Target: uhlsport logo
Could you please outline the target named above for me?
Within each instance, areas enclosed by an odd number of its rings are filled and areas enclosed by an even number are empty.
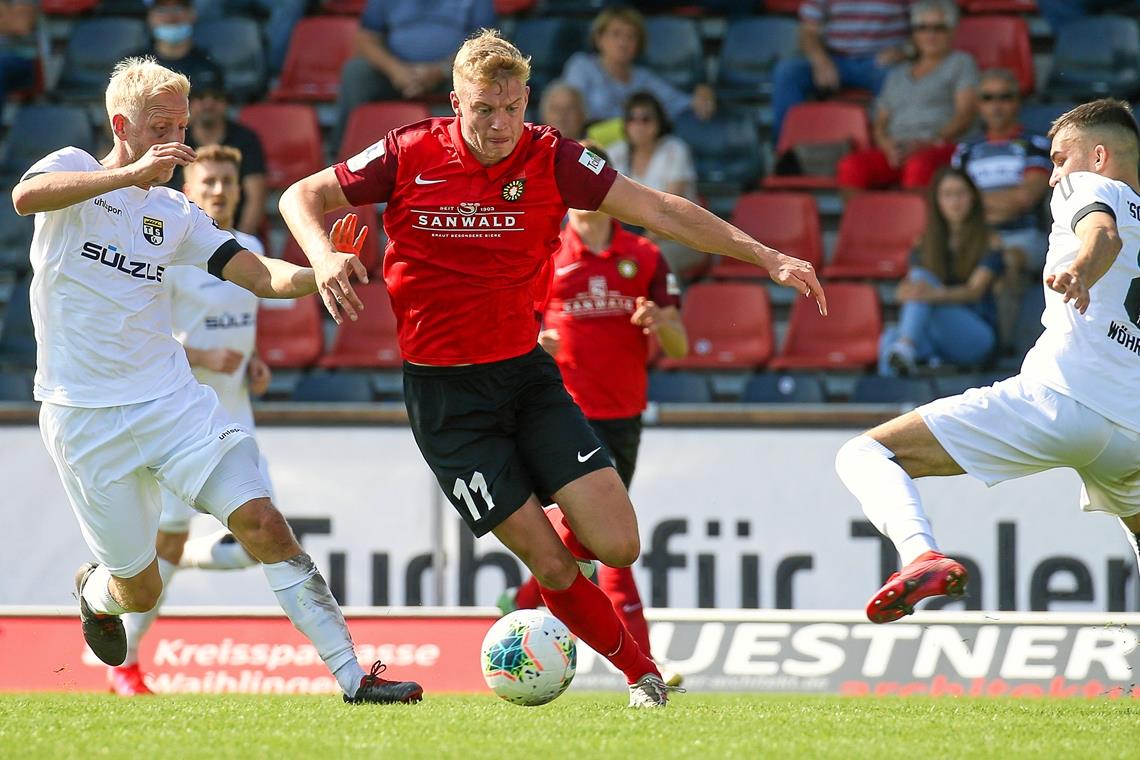
[[[519,178],[506,183],[503,187],[502,192],[502,199],[512,202],[522,199],[525,183],[525,179]]]
[[[162,220],[146,216],[143,216],[143,234],[145,239],[152,245],[159,246],[162,244],[164,237],[163,233],[164,229],[164,224]]]

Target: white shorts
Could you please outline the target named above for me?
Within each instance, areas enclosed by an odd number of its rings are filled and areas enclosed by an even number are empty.
[[[85,540],[96,559],[117,577],[134,577],[155,559],[155,543],[160,514],[159,484],[194,505],[202,487],[223,455],[250,435],[223,412],[212,389],[194,381],[165,396],[144,403],[104,408],[82,408],[43,403],[40,412],[41,434],[58,471]],[[215,515],[225,523],[229,515]]]
[[[1076,470],[1082,480],[1081,508],[1087,511],[1101,511],[1124,517],[1140,513],[1140,434],[1123,427],[1065,395],[1029,379],[1016,376],[987,387],[969,390],[961,395],[940,399],[915,409],[943,447],[966,472],[990,485],[1054,468],[1068,467]]]
[[[206,513],[205,506],[200,502],[198,510],[169,490],[161,487],[161,513],[158,530],[169,533],[184,533],[189,531],[191,521],[195,516]],[[272,498],[272,490],[267,459],[257,451],[257,469],[260,476],[261,487],[259,495]],[[244,489],[236,486],[224,489],[233,492],[237,495],[240,491],[242,497],[251,496]],[[239,503],[244,503],[250,499],[245,498]],[[225,459],[219,467],[224,465]],[[250,438],[251,444],[254,438]]]

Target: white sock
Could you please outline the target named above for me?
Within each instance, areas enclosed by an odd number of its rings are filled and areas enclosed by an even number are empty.
[[[904,567],[926,551],[938,551],[929,522],[922,509],[920,496],[911,477],[892,459],[893,453],[879,442],[866,435],[861,435],[848,441],[838,452],[835,462],[836,471],[845,485],[859,501],[865,514],[880,532],[893,541]]]
[[[127,654],[123,666],[132,665],[138,663],[138,651],[141,640],[157,617],[171,579],[179,567],[159,556],[158,560],[158,568],[163,586],[163,591],[158,601],[152,609],[146,612],[125,614],[122,618],[127,637]]]
[[[246,568],[258,564],[256,559],[251,557],[229,531],[223,529],[213,534],[186,541],[179,567],[212,570],[229,570]]]
[[[123,615],[126,611],[112,596],[108,586],[112,576],[103,564],[98,566],[87,579],[82,590],[82,596],[91,611],[100,614]]]
[[[310,640],[346,695],[354,696],[360,684],[360,679],[365,675],[357,660],[349,630],[339,606],[309,555],[302,553],[279,563],[263,564],[265,574],[282,608],[298,630]]]

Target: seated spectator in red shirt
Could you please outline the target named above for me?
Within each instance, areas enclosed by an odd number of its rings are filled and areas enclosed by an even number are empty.
[[[959,13],[952,0],[922,0],[913,6],[911,30],[918,54],[915,61],[897,66],[890,71],[874,106],[873,131],[874,147],[848,154],[837,165],[837,182],[842,189],[878,189],[900,184],[905,188],[926,187],[936,170],[950,162],[956,143],[974,123],[978,69],[970,55],[952,49],[953,32]]]

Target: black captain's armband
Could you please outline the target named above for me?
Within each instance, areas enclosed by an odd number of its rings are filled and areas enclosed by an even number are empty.
[[[231,259],[245,248],[233,238],[220,245],[211,256],[207,265],[207,269],[209,273],[219,279],[224,279],[222,272]]]

